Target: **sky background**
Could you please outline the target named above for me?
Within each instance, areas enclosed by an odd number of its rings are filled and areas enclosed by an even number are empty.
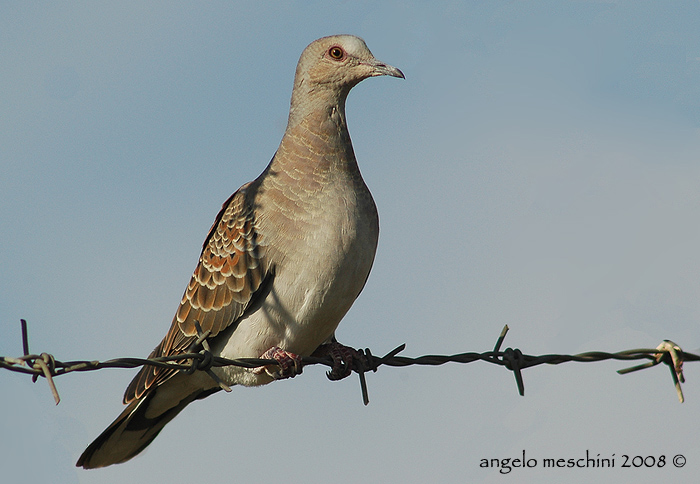
[[[345,32],[362,36],[377,58],[402,69],[407,79],[371,78],[355,88],[348,99],[347,117],[358,161],[380,211],[381,237],[375,265],[366,288],[336,332],[343,343],[382,354],[406,342],[405,356],[490,350],[505,323],[512,327],[504,344],[531,354],[612,351],[655,346],[669,338],[690,352],[700,349],[700,2],[632,1],[600,2],[141,2],[1,2],[0,16],[0,355],[21,355],[19,318],[28,319],[32,353],[49,352],[61,360],[145,357],[166,332],[213,219],[227,196],[263,171],[284,132],[295,65],[304,46],[319,36]],[[321,367],[308,367],[302,376],[255,389],[238,388],[191,405],[136,460],[89,472],[73,467],[82,450],[120,413],[122,393],[136,370],[106,370],[57,378],[62,403],[55,407],[45,382],[8,372],[0,372],[0,467],[4,482],[108,483],[261,482],[480,482],[692,482],[700,473],[700,364],[686,365],[685,404],[679,404],[665,366],[621,377],[615,371],[629,364],[607,362],[526,369],[524,397],[518,396],[512,373],[485,363],[436,367],[384,368],[367,376],[371,403],[363,408],[357,377],[329,383]],[[478,467],[481,459],[519,457],[538,458],[615,457],[616,469],[515,469],[508,475]],[[623,455],[667,456],[664,469],[622,469]],[[678,453],[687,457],[686,467],[677,470],[669,460]]]

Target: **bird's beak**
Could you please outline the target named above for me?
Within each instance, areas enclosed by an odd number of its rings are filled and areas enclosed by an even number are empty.
[[[380,62],[375,59],[369,65],[373,68],[371,75],[372,77],[388,75],[389,76],[405,79],[403,72],[399,69],[395,67]]]

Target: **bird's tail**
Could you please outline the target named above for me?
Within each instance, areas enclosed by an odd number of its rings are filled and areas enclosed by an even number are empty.
[[[127,461],[143,451],[156,437],[163,428],[192,401],[203,398],[219,390],[219,388],[195,388],[180,381],[178,376],[150,389],[140,398],[131,402],[109,427],[102,432],[86,449],[78,460],[76,466],[88,469],[103,467]],[[186,378],[193,375],[181,376]]]

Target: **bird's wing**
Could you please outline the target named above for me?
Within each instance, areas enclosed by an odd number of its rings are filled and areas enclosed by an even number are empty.
[[[203,331],[211,331],[210,336],[214,336],[231,325],[236,323],[255,299],[255,295],[267,277],[272,276],[266,264],[263,242],[256,229],[254,196],[248,183],[235,192],[223,205],[205,240],[200,258],[185,292],[168,333],[148,358],[186,353],[198,336],[194,322],[198,321]],[[164,369],[145,365],[128,386],[124,396],[124,404],[140,398],[148,389],[163,382],[175,374],[177,370]]]

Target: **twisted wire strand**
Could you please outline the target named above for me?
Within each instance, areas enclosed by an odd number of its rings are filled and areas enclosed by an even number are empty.
[[[513,372],[520,395],[524,395],[524,383],[521,370],[545,364],[556,365],[574,361],[587,363],[610,360],[628,361],[637,360],[647,360],[647,362],[633,367],[617,370],[621,374],[641,370],[663,363],[670,368],[675,388],[680,402],[684,401],[681,385],[684,381],[683,362],[700,361],[700,355],[685,352],[676,344],[668,340],[663,341],[657,348],[646,348],[609,352],[593,351],[572,355],[559,354],[529,355],[518,349],[507,348],[502,351],[501,347],[508,329],[507,324],[500,335],[493,350],[484,352],[468,352],[451,355],[426,355],[414,358],[397,355],[405,349],[405,343],[381,357],[374,356],[369,349],[357,350],[361,358],[354,358],[352,370],[359,375],[364,405],[369,403],[365,373],[369,371],[376,372],[380,366],[402,367],[416,365],[438,366],[448,363],[467,363],[481,361],[502,366]],[[248,368],[279,364],[276,360],[255,358],[228,359],[215,356],[210,352],[207,342],[208,333],[203,333],[197,324],[199,337],[188,353],[158,358],[117,358],[103,361],[95,360],[60,361],[48,353],[30,354],[28,341],[26,320],[21,320],[24,355],[19,357],[0,357],[0,368],[31,375],[34,382],[41,376],[46,378],[57,405],[60,400],[53,378],[67,373],[93,371],[108,368],[135,368],[147,365],[180,370],[188,372],[205,371],[226,391],[231,390],[210,370],[214,367],[233,366]],[[329,357],[310,357],[302,357],[302,366],[318,364],[333,367],[334,361]]]

